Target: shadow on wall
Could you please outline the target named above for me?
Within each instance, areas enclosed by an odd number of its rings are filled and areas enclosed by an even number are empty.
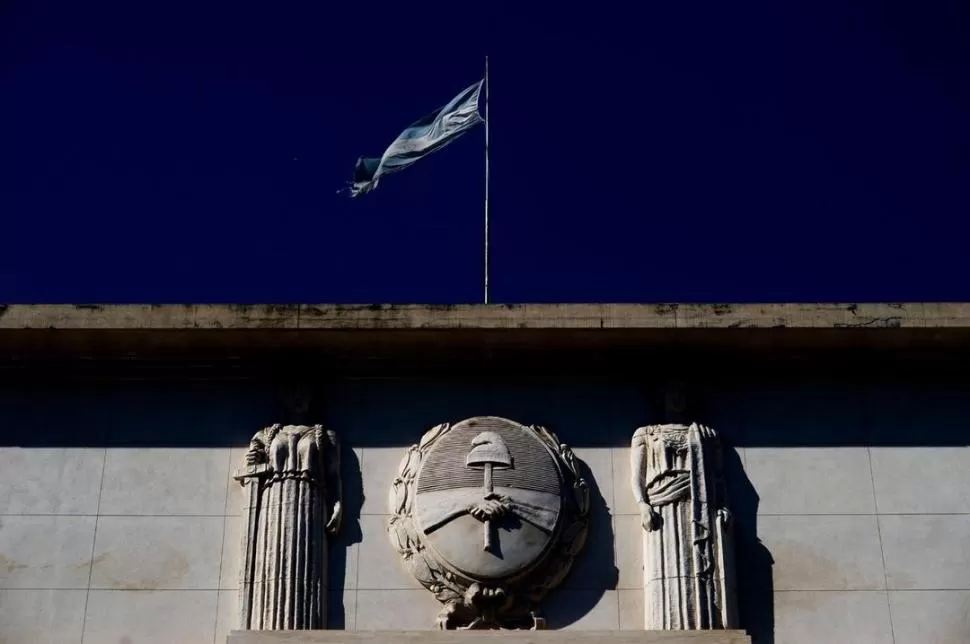
[[[751,636],[754,644],[775,644],[773,557],[758,536],[757,523],[760,498],[746,471],[740,449],[745,446],[745,411],[751,405],[735,382],[704,382],[694,389],[690,406],[692,414],[700,421],[715,429],[720,436],[722,447],[722,465],[727,487],[728,502],[734,521],[736,583],[738,594],[738,612],[739,626]]]
[[[363,486],[361,466],[356,453],[349,445],[341,444],[341,471],[343,490],[343,520],[340,532],[330,544],[328,583],[327,629],[342,630],[348,628],[345,601],[347,593],[345,589],[346,581],[353,581],[355,588],[357,579],[348,580],[348,557],[357,557],[357,549],[353,548],[353,544],[359,544],[363,538],[360,522],[360,517],[363,498]]]
[[[329,382],[322,393],[320,405],[323,421],[356,447],[403,447],[417,441],[423,433],[440,423],[455,422],[475,416],[500,416],[528,425],[542,425],[555,432],[562,441],[576,448],[614,447],[629,443],[629,437],[648,411],[641,385],[631,381],[515,378],[511,376],[500,382],[482,379],[347,379]]]
[[[265,381],[149,379],[96,381],[82,379],[0,383],[0,446],[47,447],[225,447],[245,445],[252,433],[287,416],[278,383]],[[970,384],[965,376],[875,375],[850,380],[832,375],[779,373],[775,378],[740,379],[702,383],[703,420],[742,447],[893,446],[968,446],[969,440],[970,399],[965,394]],[[495,384],[471,381],[351,379],[326,382],[311,420],[321,419],[352,447],[399,446],[409,444],[435,424],[482,414],[502,415],[521,422],[546,424],[574,447],[627,446],[630,434],[650,416],[643,383],[536,380]]]
[[[245,446],[257,431],[286,417],[277,388],[271,384],[239,381],[158,379],[101,381],[80,379],[76,381],[31,382],[24,384],[0,382],[0,446],[76,448],[150,447],[155,448],[224,448]]]
[[[812,502],[835,485],[811,476],[813,462],[802,448],[967,446],[970,405],[965,378],[897,373],[851,378],[829,373],[786,373],[729,378],[703,383],[703,406],[695,417],[716,429],[725,440],[724,465],[736,524],[740,622],[758,644],[774,643],[773,558],[758,537],[757,515],[760,505],[768,514],[799,513],[789,507],[792,501]],[[343,443],[345,500],[343,531],[334,542],[329,586],[337,592],[353,565],[354,545],[361,542],[362,473],[353,447],[406,447],[434,424],[489,412],[527,423],[544,423],[572,447],[627,447],[633,431],[651,417],[642,382],[526,381],[485,382],[470,380],[347,380],[323,383],[319,407],[310,414],[338,432]],[[261,428],[284,419],[276,382],[157,379],[102,381],[4,382],[0,387],[0,446],[41,447],[241,447]],[[544,603],[551,628],[573,624],[589,612],[606,591],[618,587],[610,511],[597,482],[584,463],[593,501],[589,541],[563,586]],[[331,627],[340,628],[346,620],[342,593],[333,592],[331,599]],[[807,475],[779,466],[779,456],[787,457]],[[788,454],[773,448],[800,448]],[[865,477],[863,488],[868,492],[873,484]],[[630,493],[620,485],[614,495]],[[828,497],[844,496],[839,488]]]
[[[951,447],[964,448],[970,443],[970,399],[966,395],[968,382],[963,374],[894,371],[883,373],[850,374],[809,372],[753,376],[734,382],[709,382],[706,405],[711,424],[729,435],[731,442],[741,448],[743,467],[735,455],[727,465],[737,521],[741,626],[748,630],[756,644],[773,644],[776,640],[774,607],[793,604],[773,601],[773,588],[785,577],[781,591],[798,593],[804,589],[851,590],[868,588],[872,583],[857,576],[846,582],[840,574],[822,575],[822,563],[835,570],[846,555],[826,553],[825,546],[806,543],[804,549],[769,552],[759,539],[758,512],[763,512],[761,534],[765,525],[796,525],[809,514],[824,522],[829,517],[876,515],[879,497],[905,499],[894,507],[911,512],[928,512],[926,500],[902,493],[894,497],[895,481],[913,469],[952,457]],[[950,500],[959,494],[941,477],[933,484],[924,472],[922,486],[941,485],[931,497]],[[882,519],[873,518],[873,537],[881,546],[888,532],[875,532]],[[789,611],[777,627],[787,631],[797,622]],[[937,509],[961,508],[960,502],[941,501]],[[853,618],[834,613],[833,620]],[[783,542],[776,533],[772,543]],[[892,628],[886,616],[885,629]]]
[[[738,606],[740,627],[747,631],[755,644],[774,644],[773,557],[757,536],[757,516],[759,497],[746,474],[737,451],[726,445],[723,451],[723,464],[729,495],[728,501],[735,521],[736,559],[736,570],[739,599]]]
[[[616,589],[618,581],[618,570],[615,564],[614,535],[610,510],[588,465],[577,458],[581,475],[589,485],[590,501],[589,531],[585,546],[574,562],[567,577],[559,588],[551,592],[541,605],[541,610],[550,629],[560,629],[578,621],[592,610],[600,601],[606,591]]]

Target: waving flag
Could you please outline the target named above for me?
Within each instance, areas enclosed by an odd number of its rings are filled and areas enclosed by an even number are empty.
[[[452,142],[461,135],[483,121],[478,112],[478,104],[483,82],[479,81],[467,88],[442,107],[409,126],[393,141],[380,158],[359,158],[355,167],[354,178],[350,187],[351,197],[357,197],[376,188],[381,177],[404,169],[424,157]]]

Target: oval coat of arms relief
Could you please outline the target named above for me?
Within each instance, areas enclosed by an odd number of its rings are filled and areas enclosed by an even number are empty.
[[[572,451],[547,430],[496,417],[474,417],[452,425],[442,424],[425,433],[419,444],[409,447],[390,490],[389,535],[409,571],[444,604],[436,623],[442,629],[544,628],[537,606],[546,593],[562,581],[585,542],[588,524],[589,496],[586,482],[580,477]]]

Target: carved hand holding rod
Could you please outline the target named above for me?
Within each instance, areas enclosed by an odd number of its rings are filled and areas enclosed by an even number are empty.
[[[633,495],[639,505],[643,529],[645,613],[645,629],[682,630],[733,628],[736,622],[733,543],[722,470],[719,438],[711,428],[694,423],[689,425],[678,424],[652,425],[638,429],[633,436],[631,454]]]

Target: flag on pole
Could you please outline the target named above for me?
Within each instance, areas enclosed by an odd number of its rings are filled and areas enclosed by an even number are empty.
[[[467,88],[442,107],[427,115],[407,128],[393,141],[380,158],[359,158],[356,164],[353,181],[349,188],[353,198],[374,190],[383,176],[405,169],[420,159],[445,146],[479,123],[484,122],[477,109],[483,81],[479,81]]]

